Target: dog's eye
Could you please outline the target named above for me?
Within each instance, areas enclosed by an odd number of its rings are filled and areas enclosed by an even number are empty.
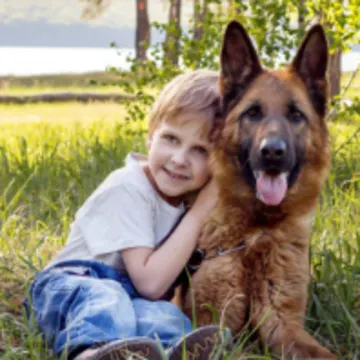
[[[305,120],[306,120],[306,118],[304,114],[299,110],[295,107],[294,106],[290,106],[289,109],[288,117],[290,121],[296,124],[301,122]]]
[[[251,107],[243,113],[243,117],[245,117],[249,119],[251,121],[257,121],[261,120],[262,116],[262,113],[261,108],[259,105],[255,105]]]

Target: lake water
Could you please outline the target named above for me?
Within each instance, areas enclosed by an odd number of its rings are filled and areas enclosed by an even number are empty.
[[[127,56],[135,54],[133,49],[125,49],[117,50],[110,48],[61,48],[39,47],[0,47],[0,75],[30,75],[47,74],[70,73],[83,73],[93,71],[104,71],[107,67],[111,66],[126,70],[128,67],[126,60]],[[360,52],[349,52],[343,55],[342,64],[342,71],[354,71],[360,63]]]
[[[47,74],[70,73],[83,73],[93,71],[103,71],[110,66],[114,66],[123,69],[127,68],[126,57],[134,53],[133,49],[121,49],[120,54],[114,48],[72,48],[28,47],[0,47],[0,75],[30,75]]]

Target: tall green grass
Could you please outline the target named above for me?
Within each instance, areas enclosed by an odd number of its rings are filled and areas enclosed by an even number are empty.
[[[0,89],[1,93],[10,94],[23,94],[40,92],[69,91],[79,91],[83,90],[88,91],[119,91],[119,87],[117,85],[121,77],[113,72],[106,72],[94,72],[79,74],[63,74],[20,76],[0,76]],[[128,73],[130,79],[132,73]],[[127,76],[124,73],[123,76]]]
[[[75,211],[110,171],[122,166],[125,155],[131,149],[144,151],[144,136],[138,134],[145,124],[128,124],[123,122],[124,112],[121,108],[113,107],[113,116],[104,110],[105,104],[82,105],[68,104],[64,105],[29,105],[21,110],[16,106],[0,106],[0,227],[0,359],[52,359],[51,352],[47,351],[38,333],[30,330],[21,307],[21,301],[32,278],[65,243]],[[317,214],[314,220],[311,255],[313,281],[311,285],[306,325],[311,333],[344,359],[356,359],[360,354],[360,254],[360,138],[356,137],[333,156],[331,173],[322,194]],[[337,149],[346,141],[360,123],[360,119],[350,124],[329,123],[333,139],[333,148]],[[238,342],[238,350],[259,354],[250,358],[270,359],[269,355],[260,355],[257,343],[244,342],[245,337]]]

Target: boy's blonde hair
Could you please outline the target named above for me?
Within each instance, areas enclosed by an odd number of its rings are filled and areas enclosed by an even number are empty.
[[[187,72],[176,77],[166,85],[158,97],[149,115],[148,136],[151,136],[163,121],[170,122],[181,112],[188,113],[202,113],[209,119],[209,123],[205,124],[207,133],[213,128],[216,119],[219,113],[220,103],[220,97],[218,89],[218,72],[207,70],[194,70],[196,71]]]

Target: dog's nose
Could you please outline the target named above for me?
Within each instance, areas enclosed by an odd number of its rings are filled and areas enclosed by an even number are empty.
[[[282,160],[286,154],[287,146],[286,142],[283,139],[274,137],[268,137],[270,138],[265,138],[261,141],[260,145],[260,149],[261,155],[263,159],[270,160]]]

